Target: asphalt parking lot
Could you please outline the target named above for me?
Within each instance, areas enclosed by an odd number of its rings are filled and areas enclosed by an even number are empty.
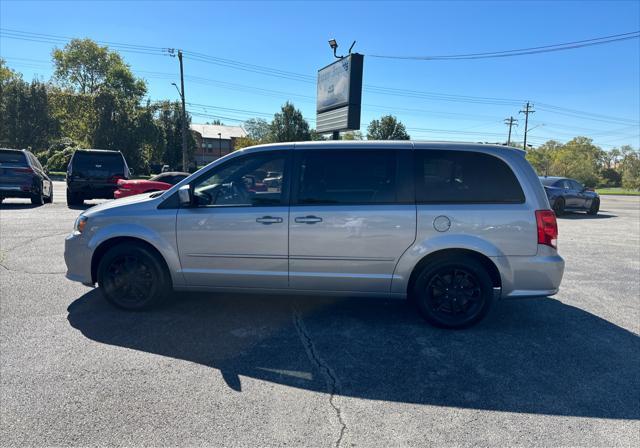
[[[7,200],[0,207],[0,444],[4,446],[116,445],[351,446],[509,445],[640,446],[640,198],[603,196],[600,216],[573,214],[560,219],[560,251],[568,264],[560,293],[552,298],[499,301],[486,320],[465,331],[444,331],[427,326],[404,302],[378,299],[336,299],[198,294],[179,294],[172,305],[146,313],[128,313],[110,308],[94,290],[64,279],[63,242],[80,210],[66,208],[63,183],[56,182],[54,203],[36,208],[21,200]]]

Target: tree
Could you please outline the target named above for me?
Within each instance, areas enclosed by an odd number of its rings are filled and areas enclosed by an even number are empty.
[[[210,122],[206,122],[206,124],[213,125],[224,125],[224,123],[219,119],[214,119],[214,120]]]
[[[294,107],[293,103],[287,102],[282,107],[280,112],[275,114],[272,122],[270,126],[270,132],[275,142],[281,142],[304,141],[310,140],[310,135],[309,126],[307,122],[300,111]]]
[[[623,159],[620,161],[622,176],[622,185],[624,188],[640,190],[640,151],[635,150],[630,146],[626,145],[621,147],[620,151]]]
[[[47,87],[44,83],[35,80],[30,83],[23,81],[22,76],[7,67],[3,60],[0,60],[0,143],[4,146],[16,148],[30,148],[36,152],[45,150],[48,146],[50,141],[58,135],[58,127],[56,121],[52,118],[50,108],[50,99]]]
[[[359,131],[348,131],[350,132],[346,132],[341,135],[342,140],[346,140],[350,141],[357,140],[363,140],[363,136],[361,132]]]
[[[235,139],[234,146],[234,151],[237,150],[242,149],[246,147],[252,146],[260,144],[260,141],[257,140],[250,137],[240,137]]]
[[[536,148],[529,149],[526,154],[526,157],[529,162],[534,168],[538,175],[553,175],[550,171],[552,165],[559,151],[563,146],[562,144],[554,140],[550,140]]]
[[[599,174],[599,160],[601,160],[601,149],[592,143],[592,139],[585,137],[576,137],[560,147],[551,165],[551,169],[554,175],[558,175],[577,179],[587,186],[592,187],[597,185],[600,181]]]
[[[270,124],[265,120],[261,118],[254,118],[246,120],[243,124],[243,127],[247,133],[248,137],[258,142],[266,143],[271,141],[271,131]]]
[[[182,166],[182,132],[181,128],[182,122],[182,112],[180,102],[170,102],[166,101],[155,105],[155,120],[161,134],[161,148],[159,148],[162,153],[160,160],[174,168]],[[187,138],[188,159],[192,160],[196,147],[196,143],[192,133],[189,132]],[[187,129],[189,129],[190,120],[190,116],[187,114]],[[189,167],[184,167],[185,171]]]
[[[367,131],[367,140],[409,140],[410,136],[407,134],[405,126],[400,122],[399,122],[395,116],[387,115],[380,118],[380,120],[375,119],[370,122]]]
[[[124,62],[118,53],[111,51],[105,46],[101,46],[90,39],[72,39],[63,49],[55,48],[52,54],[55,67],[54,76],[60,85],[76,93],[89,94],[94,94],[103,88],[109,88],[126,95],[140,98],[146,93],[146,86],[144,81],[135,78],[130,69]]]

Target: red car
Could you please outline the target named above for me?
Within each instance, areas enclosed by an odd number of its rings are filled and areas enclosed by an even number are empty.
[[[120,179],[117,184],[118,188],[114,193],[115,199],[150,192],[167,190],[190,175],[189,173],[177,172],[166,172],[157,175],[147,180],[140,179],[136,180],[130,180]]]

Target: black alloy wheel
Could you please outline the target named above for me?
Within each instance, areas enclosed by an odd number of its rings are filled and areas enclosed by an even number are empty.
[[[105,254],[100,262],[98,269],[98,283],[106,299],[117,307],[129,310],[140,310],[150,308],[160,303],[172,287],[168,281],[168,274],[163,264],[153,252],[144,246],[133,243],[125,243],[114,247]]]
[[[599,198],[594,198],[592,201],[592,203],[588,211],[587,210],[587,214],[592,215],[597,215],[599,211],[600,203],[600,202]]]
[[[491,279],[482,264],[473,259],[468,259],[457,257],[431,264],[424,268],[414,287],[413,297],[420,313],[428,322],[436,326],[447,328],[463,328],[473,325],[483,318],[489,310],[493,297],[493,287]]]

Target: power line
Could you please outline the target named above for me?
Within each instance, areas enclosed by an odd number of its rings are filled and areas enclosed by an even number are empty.
[[[384,55],[366,55],[370,57],[390,59],[419,60],[460,60],[479,59],[494,58],[518,56],[575,49],[590,46],[606,44],[625,40],[636,39],[640,36],[640,31],[625,33],[577,41],[527,48],[488,52],[429,56],[406,56]]]
[[[370,93],[408,98],[444,101],[511,106],[521,104],[522,100],[491,97],[447,94],[432,92],[393,88],[371,85],[365,85],[364,90]],[[201,53],[184,50],[185,58],[191,58],[195,61],[214,64],[231,68],[284,79],[301,81],[307,83],[315,83],[315,77],[298,73],[222,58],[218,58]],[[575,110],[538,102],[539,109],[552,113],[568,116],[575,118],[611,123],[628,124],[638,124],[636,120],[614,117]],[[22,40],[33,40],[38,42],[62,44],[67,42],[72,38],[40,33],[36,33],[0,28],[0,36]],[[167,48],[133,44],[118,43],[98,40],[96,42],[110,46],[121,51],[146,54],[158,56],[167,54]],[[299,97],[314,98],[309,96],[280,92],[277,94],[295,95]],[[250,86],[244,86],[245,89],[260,89]],[[214,82],[223,83],[220,81],[208,80]],[[189,77],[195,81],[196,77]],[[202,81],[207,78],[198,78]],[[635,33],[624,33],[630,35]],[[262,89],[266,93],[266,89]]]

